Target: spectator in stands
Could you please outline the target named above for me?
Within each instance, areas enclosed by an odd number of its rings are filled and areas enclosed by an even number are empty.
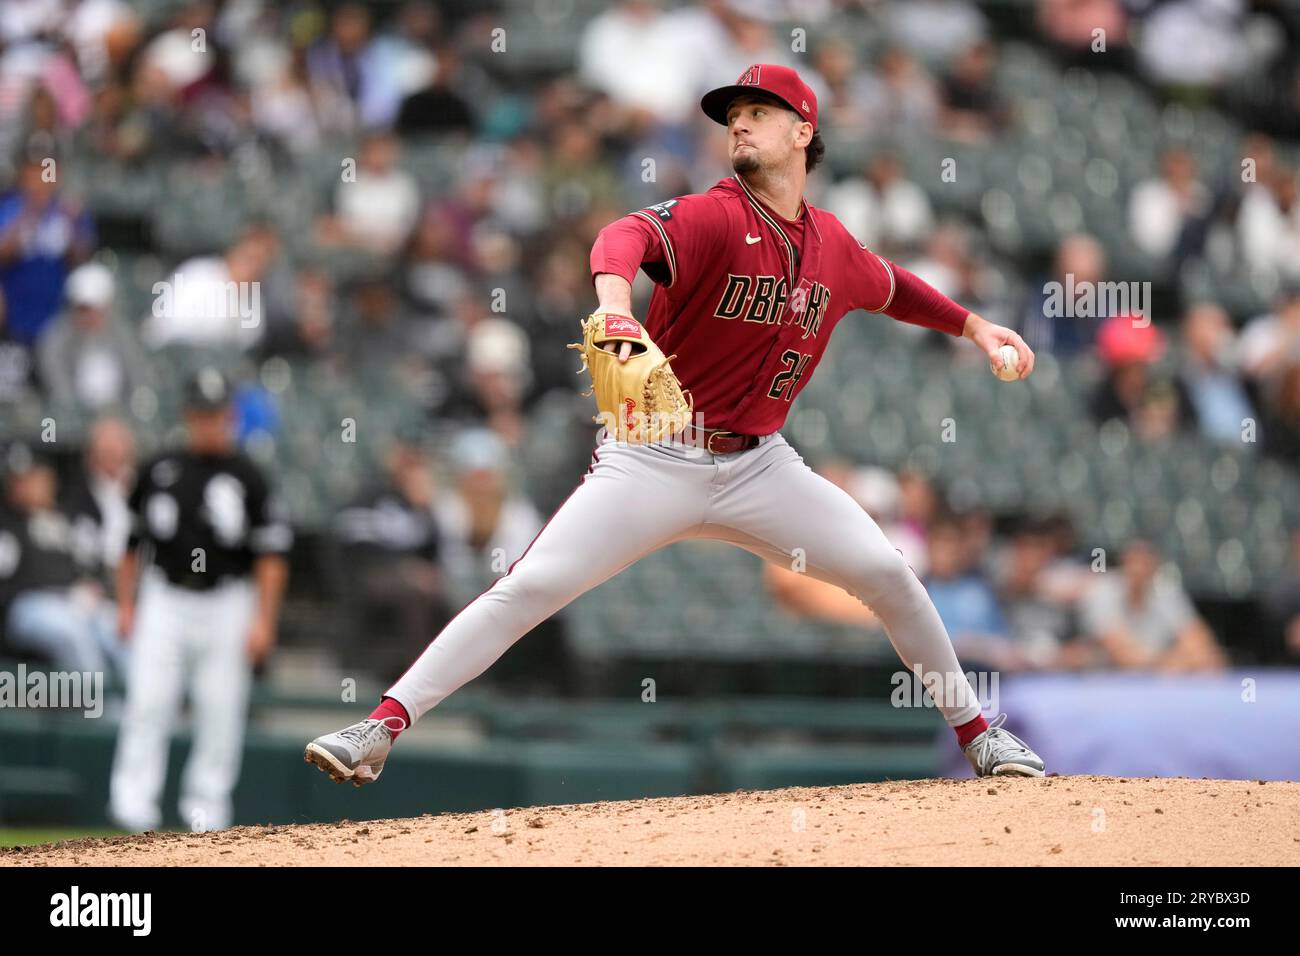
[[[1248,64],[1247,45],[1242,32],[1245,25],[1246,5],[1242,0],[1166,0],[1138,8],[1143,14],[1138,46],[1139,61],[1152,82],[1172,87],[1197,90],[1218,88],[1242,72]]]
[[[942,88],[943,110],[941,121],[945,135],[952,139],[973,143],[983,143],[1007,126],[1009,119],[1007,107],[997,90],[995,79],[996,49],[990,41],[982,40],[963,50],[952,62],[943,80]]]
[[[448,133],[473,134],[477,126],[477,117],[468,99],[457,90],[462,54],[453,46],[449,44],[439,48],[431,80],[402,101],[395,128],[403,135],[439,135]]]
[[[137,458],[134,435],[121,418],[106,416],[95,421],[88,434],[82,457],[82,468],[62,489],[60,509],[76,522],[83,519],[92,525],[100,565],[109,573],[116,568],[124,553],[130,529],[130,516],[127,500],[134,481]]]
[[[358,128],[370,128],[390,117],[395,93],[386,85],[388,75],[376,58],[371,41],[371,21],[369,9],[361,3],[349,2],[338,6],[332,14],[328,36],[317,41],[308,51],[306,65],[315,112],[326,129],[335,132],[351,132]]]
[[[177,4],[168,28],[158,33],[144,45],[139,54],[140,69],[162,80],[177,99],[184,97],[192,98],[196,88],[217,74],[217,57],[212,55],[196,55],[194,31],[202,31],[205,45],[218,43],[219,34],[215,27],[216,4],[202,2]]]
[[[1046,669],[1075,667],[1081,660],[1075,640],[1077,627],[1074,604],[1053,587],[1050,572],[1056,551],[1047,524],[1032,522],[1018,528],[1012,534],[999,572],[998,599],[1005,613],[1011,635],[1024,652],[1026,659],[1036,667]]]
[[[530,237],[540,235],[550,224],[547,218],[542,174],[544,165],[544,146],[536,136],[521,135],[506,146],[501,158],[501,166],[494,182],[492,215],[503,225],[517,235]]]
[[[1201,433],[1209,441],[1220,445],[1241,447],[1246,419],[1254,419],[1254,411],[1244,385],[1236,370],[1236,336],[1227,313],[1216,303],[1198,303],[1187,310],[1182,321],[1182,358],[1178,374]]]
[[[987,33],[987,24],[983,13],[977,8],[960,0],[912,0],[906,3],[890,4],[884,12],[888,37],[932,64],[950,62],[984,39]]]
[[[259,222],[247,227],[223,255],[194,257],[180,264],[166,282],[154,284],[155,298],[144,331],[146,342],[155,349],[171,345],[198,347],[232,346],[246,349],[255,346],[265,333],[265,311],[260,283],[277,255],[279,240],[275,231]]]
[[[1300,280],[1300,189],[1295,168],[1280,163],[1271,169],[1270,175],[1247,187],[1238,213],[1237,230],[1243,264],[1250,269],[1273,268],[1286,280]]]
[[[446,457],[454,480],[446,493],[439,495],[435,508],[443,543],[443,561],[451,607],[460,608],[486,590],[520,558],[544,525],[532,501],[512,487],[510,453],[496,435],[484,429],[469,429],[460,433],[451,443]],[[564,693],[571,667],[568,661],[563,620],[558,616],[543,622],[511,649],[493,669],[490,682],[533,692]]]
[[[865,81],[862,105],[863,121],[868,130],[889,130],[892,135],[901,139],[930,133],[937,122],[940,109],[940,98],[936,83],[923,67],[903,49],[895,46],[887,48],[881,53],[874,72]]]
[[[954,220],[946,220],[930,231],[920,258],[905,264],[912,272],[949,297],[964,303],[973,311],[993,321],[1013,322],[1006,300],[1005,282],[996,271],[972,252],[972,233],[967,224]],[[957,348],[958,339],[915,326],[901,324],[894,334],[911,335],[952,354],[954,361],[973,364],[982,360],[982,356],[969,354],[969,350]]]
[[[6,328],[12,340],[31,348],[58,312],[67,272],[93,250],[95,234],[91,218],[76,204],[60,195],[55,158],[28,153],[20,161],[16,179],[16,188],[0,196],[0,288],[8,307]]]
[[[581,37],[577,53],[577,75],[584,84],[607,95],[619,116],[619,124],[631,138],[650,133],[662,125],[679,132],[689,126],[701,93],[717,84],[731,82],[754,62],[791,63],[791,54],[784,45],[775,43],[769,22],[755,14],[753,0],[710,0],[706,3],[685,5],[669,10],[658,0],[625,0],[591,20]]]
[[[1274,633],[1275,647],[1270,648],[1270,654],[1282,662],[1293,664],[1300,663],[1300,527],[1292,530],[1290,561],[1277,582],[1268,589],[1262,602],[1266,621]]]
[[[817,96],[820,116],[825,124],[840,129],[862,129],[864,124],[863,107],[872,82],[861,66],[857,47],[845,37],[834,36],[819,44],[814,55],[814,72],[806,78]],[[862,238],[851,226],[850,231]]]
[[[1089,553],[1087,561],[1080,553],[1074,523],[1064,510],[1045,515],[1036,525],[1051,548],[1047,563],[1038,575],[1037,588],[1046,600],[1071,608],[1077,617],[1079,603],[1097,580],[1096,568],[1099,555],[1096,550]],[[1077,645],[1071,645],[1070,650],[1077,650]]]
[[[934,218],[929,199],[919,186],[904,177],[902,163],[897,153],[887,149],[874,155],[866,164],[860,176],[846,177],[827,191],[823,205],[839,217],[845,226],[861,243],[885,255],[897,256],[901,252],[915,249],[932,234]]]
[[[1098,354],[1104,364],[1106,375],[1092,396],[1091,408],[1094,419],[1100,424],[1113,419],[1123,421],[1141,439],[1157,442],[1169,437],[1175,430],[1195,424],[1194,414],[1183,383],[1176,377],[1168,375],[1156,365],[1166,350],[1166,337],[1154,323],[1127,315],[1120,315],[1104,320],[1098,335]]]
[[[348,663],[365,663],[388,679],[396,679],[409,661],[431,640],[445,620],[441,566],[441,538],[433,510],[435,487],[433,476],[419,447],[411,437],[404,436],[393,442],[384,457],[382,477],[339,513],[333,526],[342,568],[360,618],[354,644],[343,651]]]
[[[65,288],[66,309],[41,337],[38,347],[39,372],[48,395],[53,402],[93,412],[112,406],[124,406],[129,402],[132,392],[151,378],[148,362],[134,326],[121,318],[115,307],[115,282],[112,272],[100,262],[87,262],[69,274]]]
[[[1245,325],[1240,339],[1241,365],[1245,374],[1259,386],[1273,379],[1285,366],[1300,360],[1300,279],[1284,281],[1278,294],[1276,307],[1271,313],[1254,318]]]
[[[970,550],[965,542],[960,519],[945,515],[930,527],[928,555],[929,570],[924,583],[961,659],[968,665],[1003,670],[1023,669],[1031,662],[1024,650],[1014,641],[991,584],[971,561]]]
[[[284,54],[283,62],[268,68],[250,97],[251,119],[257,129],[278,143],[292,155],[307,158],[320,144],[323,137],[322,123],[315,110],[316,106],[309,87],[306,49],[296,47]]]
[[[554,129],[541,181],[548,208],[553,216],[563,220],[576,220],[586,215],[593,207],[617,204],[620,188],[618,179],[602,155],[601,144],[592,129],[582,120],[572,119],[564,122]]]
[[[1066,63],[1091,68],[1105,67],[1111,58],[1122,57],[1122,63],[1129,64],[1130,58],[1127,43],[1128,23],[1122,0],[1038,0],[1037,21],[1040,33],[1053,44]]]
[[[99,2],[80,3],[68,14],[60,14],[62,32],[74,46],[81,72],[91,86],[109,77],[114,69],[120,68],[127,56],[137,45],[142,25],[139,16],[122,0],[99,0]]]
[[[1268,455],[1294,467],[1300,467],[1300,362],[1295,362],[1285,367],[1266,391],[1266,400],[1263,424],[1263,451]]]
[[[1153,669],[1163,671],[1211,671],[1226,667],[1227,659],[1205,622],[1199,617],[1177,579],[1162,572],[1160,557],[1153,545],[1144,539],[1132,539],[1124,549],[1121,570],[1105,573],[1084,598],[1081,612],[1084,634],[1094,643],[1093,663],[1125,669]]]
[[[1254,4],[1255,22],[1255,41],[1252,45],[1250,79],[1230,90],[1223,106],[1241,125],[1292,141],[1300,139],[1300,20],[1294,3]]]
[[[57,508],[57,479],[53,469],[24,444],[12,444],[5,453],[5,507],[0,513],[0,605],[4,607],[6,640],[13,649],[47,658],[55,670],[102,672],[111,666],[121,671],[126,652],[116,635],[116,611],[98,579],[98,556],[81,547],[70,518]]]
[[[1107,316],[1097,313],[1105,308],[1102,296],[1093,295],[1095,307],[1085,315],[1062,293],[1072,289],[1082,291],[1088,283],[1095,287],[1106,279],[1107,265],[1105,250],[1092,235],[1077,233],[1063,238],[1057,250],[1051,274],[1032,284],[1020,330],[1028,345],[1036,351],[1049,352],[1062,359],[1073,357],[1091,347],[1099,320]]]
[[[318,227],[318,237],[325,244],[358,248],[380,257],[391,256],[406,241],[419,215],[420,205],[419,189],[413,177],[399,166],[400,143],[390,132],[376,131],[365,136],[358,153],[355,180],[344,176],[334,190],[334,214],[323,218]]]
[[[419,218],[403,258],[402,271],[402,287],[406,296],[421,314],[433,318],[448,316],[454,310],[456,301],[469,291],[465,267],[456,258],[457,249],[454,222],[443,206],[429,205]]]
[[[336,346],[336,291],[333,279],[329,272],[320,267],[305,267],[297,273],[294,306],[291,322],[271,326],[262,344],[263,354],[331,363],[339,355]]]
[[[412,328],[401,307],[394,284],[386,274],[362,277],[354,285],[350,293],[348,306],[336,337],[337,348],[349,368],[359,372],[385,374],[403,366],[413,365],[420,358],[413,351]]]
[[[432,82],[446,68],[446,78],[450,79],[459,65],[452,62],[460,53],[450,43],[434,50],[444,29],[439,8],[430,0],[408,0],[402,4],[389,24],[378,33],[371,45],[370,58],[376,69],[376,84],[378,95],[374,97],[374,107],[367,119],[369,125],[388,126],[401,123],[398,119],[410,97]],[[455,105],[446,101],[447,116],[451,116]],[[416,132],[402,127],[402,132]]]
[[[30,350],[23,344],[14,340],[7,323],[7,311],[3,288],[0,286],[0,404],[8,404],[16,402],[30,394],[33,361]]]
[[[448,417],[465,425],[478,425],[488,428],[511,449],[517,448],[527,426],[523,403],[531,388],[531,376],[528,338],[519,327],[506,319],[481,318],[468,330],[463,377],[445,412]]]
[[[462,607],[508,570],[511,564],[520,557],[541,528],[543,520],[529,500],[511,488],[508,472],[510,461],[508,449],[496,434],[486,429],[474,428],[461,432],[451,444],[447,457],[455,478],[452,487],[436,499],[435,510],[442,542],[442,565],[447,576],[450,604]]]
[[[1161,175],[1135,185],[1130,195],[1128,210],[1129,231],[1137,247],[1149,256],[1176,269],[1188,258],[1197,255],[1204,243],[1207,220],[1211,209],[1211,193],[1199,178],[1195,157],[1188,148],[1178,146],[1165,150],[1161,158]]]
[[[581,317],[590,307],[591,287],[585,252],[580,244],[560,242],[555,245],[538,261],[531,283],[534,290],[529,306],[534,314],[523,326],[529,337],[536,392],[541,393],[553,388],[572,392],[574,385],[573,353],[563,347],[575,338],[575,316]]]

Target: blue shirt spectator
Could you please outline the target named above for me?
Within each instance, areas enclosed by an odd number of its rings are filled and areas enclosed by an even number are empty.
[[[8,304],[8,329],[14,341],[30,347],[61,308],[63,286],[70,266],[86,256],[93,246],[94,228],[89,216],[58,196],[56,183],[50,181],[41,159],[28,159],[20,170],[17,188],[0,197],[0,287]]]

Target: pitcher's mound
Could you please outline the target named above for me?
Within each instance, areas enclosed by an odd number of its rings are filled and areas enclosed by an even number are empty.
[[[1295,865],[1300,863],[1300,783],[1157,778],[1067,777],[907,781],[421,816],[411,819],[290,826],[242,827],[204,835],[158,834],[78,841],[0,851],[0,865],[716,865]],[[376,785],[399,786],[397,778]]]

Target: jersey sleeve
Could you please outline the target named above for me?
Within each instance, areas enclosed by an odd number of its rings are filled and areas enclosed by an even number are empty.
[[[887,314],[896,320],[933,329],[958,337],[962,334],[969,311],[903,267],[873,252],[853,239],[850,244],[850,308]]]
[[[247,503],[250,530],[248,547],[256,555],[285,555],[293,544],[293,534],[283,500],[270,488],[260,473],[254,470],[250,479]]]
[[[132,488],[127,497],[127,504],[129,520],[127,546],[128,552],[138,547],[146,536],[146,530],[144,512],[144,500],[146,495],[153,462],[149,462],[137,472]]]
[[[716,197],[708,194],[693,194],[672,199],[635,211],[605,227],[598,236],[592,251],[591,268],[593,277],[602,272],[620,275],[632,282],[639,267],[651,280],[668,290],[689,287],[704,269],[716,266],[716,253],[723,245],[728,219],[726,206]]]

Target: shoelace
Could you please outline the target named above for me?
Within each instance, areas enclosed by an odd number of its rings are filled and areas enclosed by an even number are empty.
[[[382,722],[377,721],[366,721],[347,727],[339,732],[339,737],[353,743],[359,748],[364,750],[369,746],[371,737],[382,726]]]
[[[1008,753],[1030,753],[1029,749],[1025,743],[1013,734],[1006,730],[1002,726],[1006,718],[1006,714],[1001,714],[990,723],[988,729],[979,743],[975,752],[976,759],[982,766],[988,756],[1001,756]]]

